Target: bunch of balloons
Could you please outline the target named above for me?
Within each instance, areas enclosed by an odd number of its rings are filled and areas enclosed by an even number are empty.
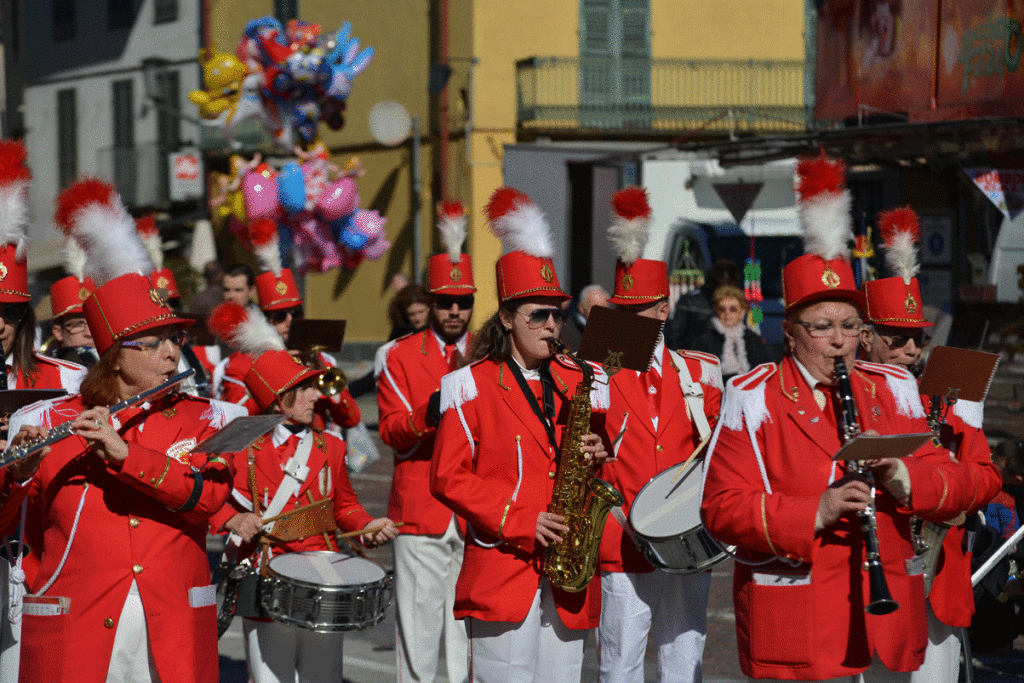
[[[259,155],[248,161],[236,156],[231,159],[232,175],[222,177],[221,194],[212,200],[214,211],[226,218],[233,233],[243,244],[250,241],[249,227],[257,221],[273,221],[277,226],[281,248],[288,262],[292,248],[297,252],[296,266],[303,272],[311,270],[322,272],[338,267],[353,269],[365,259],[378,259],[390,246],[384,228],[386,221],[377,211],[359,209],[360,199],[355,180],[362,172],[358,160],[354,158],[342,170],[330,162],[327,149],[317,142],[308,153],[296,148],[298,161],[289,162],[278,171],[264,162]]]
[[[359,40],[350,36],[351,25],[346,21],[336,34],[321,35],[321,26],[294,19],[284,29],[277,19],[266,16],[249,22],[234,55],[206,50],[199,57],[203,72],[203,90],[190,92],[189,98],[198,106],[201,116],[223,130],[226,137],[234,144],[234,131],[239,122],[258,116],[267,131],[284,150],[292,149],[295,133],[305,145],[316,141],[318,124],[321,120],[336,131],[344,125],[345,102],[351,91],[353,78],[367,68],[375,51],[370,47],[360,50]]]

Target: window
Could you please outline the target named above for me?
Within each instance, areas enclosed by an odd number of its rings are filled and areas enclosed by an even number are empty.
[[[177,21],[178,15],[178,4],[177,0],[155,0],[154,17],[154,24],[164,23]]]
[[[298,0],[274,0],[274,17],[283,24],[286,24],[289,20],[298,18]]]
[[[108,0],[108,26],[109,30],[119,30],[129,28],[134,24],[134,0]]]
[[[53,5],[53,38],[54,42],[61,42],[74,39],[75,35],[75,4],[74,0],[54,0]]]
[[[179,73],[173,70],[165,70],[157,73],[157,85],[160,101],[164,105],[157,109],[157,139],[158,143],[157,186],[160,198],[169,196],[170,180],[169,166],[166,161],[171,153],[180,150],[181,144],[179,118],[175,112],[181,108],[180,98]]]
[[[581,106],[580,121],[585,128],[647,128],[650,124],[651,90],[650,19],[649,0],[580,0],[580,102]]]
[[[65,89],[57,92],[57,118],[58,128],[57,132],[58,174],[59,187],[64,188],[71,184],[76,178],[78,174],[77,159],[77,126],[75,89]]]
[[[135,118],[132,80],[126,79],[112,82],[113,166],[113,181],[126,203],[133,204],[136,196],[137,186],[137,165],[134,129]]]

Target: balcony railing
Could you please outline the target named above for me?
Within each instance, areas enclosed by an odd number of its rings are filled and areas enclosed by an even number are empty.
[[[808,123],[803,103],[804,73],[803,61],[534,57],[517,62],[518,128],[540,133],[579,130],[663,134],[701,129],[710,133],[755,133],[804,131]]]

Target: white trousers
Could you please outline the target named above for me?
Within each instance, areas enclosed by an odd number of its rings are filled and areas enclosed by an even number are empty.
[[[557,612],[549,582],[543,578],[524,622],[488,622],[473,618],[467,619],[470,642],[470,661],[472,680],[476,683],[532,683],[536,681],[549,681],[561,683],[569,683],[581,680],[584,646],[589,630],[573,630],[565,626]]]
[[[142,601],[134,579],[118,620],[111,657],[105,683],[159,683],[159,677],[156,670],[148,640],[148,634]]]
[[[710,579],[710,572],[681,575],[656,570],[643,573],[602,572],[602,609],[598,637],[601,683],[643,683],[645,651],[649,640],[657,647],[657,681],[663,683],[700,683],[702,676],[701,662],[706,636],[706,616]]]
[[[465,622],[454,618],[455,587],[462,565],[464,542],[453,514],[446,533],[440,536],[401,534],[393,542],[396,618],[396,657],[397,679],[400,683],[413,682],[433,683],[437,672],[440,652],[444,649],[448,679],[452,683],[467,683],[469,674],[468,658],[469,646]]]
[[[929,639],[925,655],[925,661],[919,670],[913,673],[911,679],[912,683],[957,683],[959,676],[960,654],[961,644],[959,638],[960,629],[949,626],[943,623],[935,616],[930,603],[926,603]]]
[[[342,683],[343,645],[343,633],[320,633],[271,621],[267,622],[243,619],[246,659],[252,683]]]
[[[857,675],[827,679],[817,683],[910,683],[912,673],[909,672],[895,672],[888,670],[876,656],[865,671]],[[748,678],[749,683],[789,683],[782,679],[758,679]]]

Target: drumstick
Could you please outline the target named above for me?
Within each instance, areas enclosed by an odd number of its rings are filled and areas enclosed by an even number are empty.
[[[711,437],[710,433],[698,446],[693,452],[690,457],[680,469],[678,473],[671,479],[670,483],[674,483],[686,472],[691,468],[696,461],[698,456],[705,446],[709,443]]]
[[[377,526],[355,531],[338,534],[338,538],[344,539],[364,534],[371,534],[382,530],[388,526],[383,524]],[[401,527],[406,524],[403,522],[399,522],[394,524],[395,527]]]

